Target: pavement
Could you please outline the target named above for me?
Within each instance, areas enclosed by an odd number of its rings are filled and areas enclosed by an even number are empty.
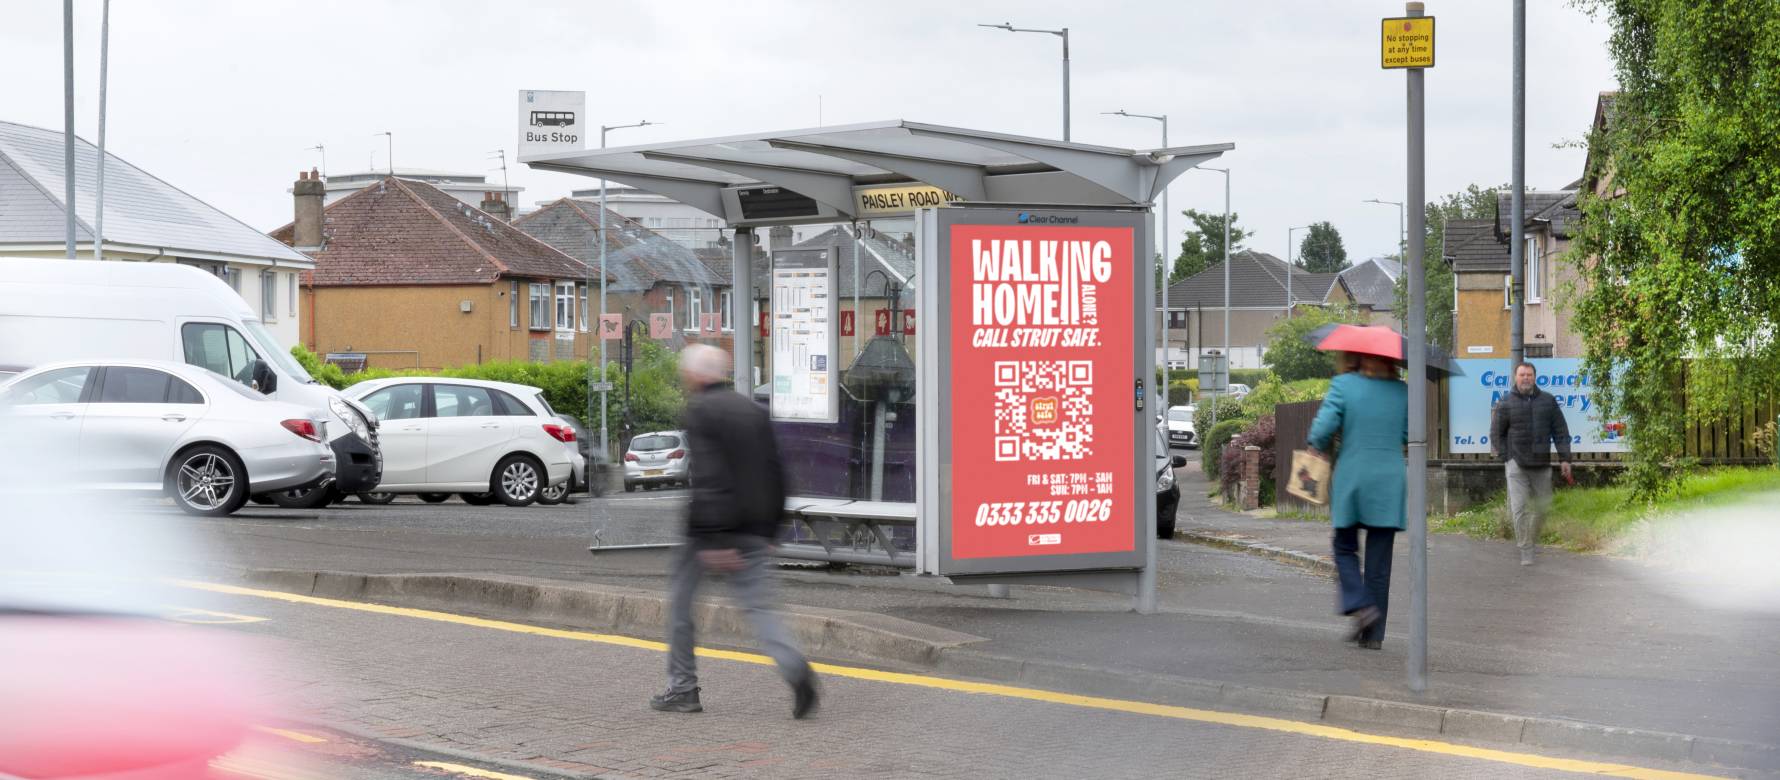
[[[1398,547],[1395,617],[1383,651],[1365,651],[1342,644],[1343,621],[1333,613],[1333,587],[1317,558],[1327,556],[1328,530],[1324,524],[1230,514],[1210,505],[1194,468],[1182,469],[1181,535],[1223,546],[1166,540],[1160,546],[1160,615],[1135,616],[1125,597],[1061,588],[1015,587],[1010,598],[895,573],[793,569],[782,573],[781,594],[789,608],[869,613],[970,637],[952,645],[925,672],[1095,694],[1279,715],[1393,733],[1472,737],[1529,750],[1574,749],[1586,754],[1697,762],[1703,759],[1735,767],[1772,767],[1775,738],[1780,732],[1779,614],[1722,605],[1693,583],[1637,562],[1548,551],[1534,568],[1520,568],[1512,544],[1436,535],[1430,550],[1430,690],[1414,695],[1404,687],[1406,564]],[[567,507],[481,508],[402,501],[384,508],[348,503],[319,513],[254,507],[226,520],[178,520],[203,530],[211,546],[187,561],[200,576],[226,580],[248,570],[502,578],[659,594],[665,587],[665,555],[659,551],[587,552],[595,531],[606,545],[671,542],[685,496],[672,491],[612,496]],[[465,602],[457,612],[503,617],[506,610]],[[581,626],[559,615],[535,614],[525,622]],[[596,626],[652,639],[656,629]],[[1448,728],[1488,716],[1487,727]]]

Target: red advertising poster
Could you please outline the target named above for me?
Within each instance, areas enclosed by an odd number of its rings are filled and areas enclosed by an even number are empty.
[[[850,311],[842,311],[840,314],[840,336],[854,336],[854,312]]]
[[[1134,551],[1140,485],[1132,467],[1135,443],[1134,338],[1130,298],[1135,285],[1134,232],[1131,228],[1039,225],[956,225],[951,229],[950,394],[949,402],[956,411],[950,432],[953,475],[951,498],[952,557],[960,559]]]
[[[916,319],[916,311],[913,309],[906,309],[903,314],[902,331],[905,335],[916,335],[915,325]]]
[[[650,315],[650,338],[660,340],[671,338],[672,334],[672,315],[664,313],[655,313]]]
[[[878,310],[875,314],[875,335],[880,336],[886,336],[890,334],[891,330],[891,313],[887,310]]]

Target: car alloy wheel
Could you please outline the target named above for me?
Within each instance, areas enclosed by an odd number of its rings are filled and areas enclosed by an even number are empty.
[[[247,502],[249,486],[246,482],[244,469],[230,451],[213,445],[203,445],[180,454],[169,467],[166,483],[170,493],[181,510],[190,514],[205,516],[222,516],[232,514]]]
[[[176,488],[183,503],[203,512],[213,511],[225,505],[230,495],[236,488],[236,477],[233,468],[217,454],[208,452],[199,452],[180,465],[176,481]]]
[[[361,503],[372,505],[385,505],[389,504],[395,500],[397,494],[385,492],[369,492],[356,494],[358,499]]]
[[[557,505],[565,502],[570,492],[570,485],[565,482],[559,485],[541,488],[538,492],[537,503],[545,505]]]
[[[510,456],[497,465],[497,476],[494,493],[499,500],[508,505],[517,507],[529,505],[538,499],[543,480],[535,463],[528,458],[521,456]]]

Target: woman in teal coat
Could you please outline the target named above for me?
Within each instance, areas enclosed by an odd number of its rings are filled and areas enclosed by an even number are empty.
[[[1335,376],[1313,422],[1307,444],[1320,453],[1328,453],[1335,434],[1340,433],[1340,450],[1334,468],[1329,503],[1333,525],[1333,549],[1339,581],[1339,611],[1355,620],[1351,640],[1368,649],[1380,649],[1385,631],[1394,535],[1405,527],[1405,462],[1403,449],[1406,442],[1407,386],[1399,377],[1398,364],[1389,358],[1349,354],[1350,372]],[[1366,529],[1364,568],[1359,559],[1359,530]]]

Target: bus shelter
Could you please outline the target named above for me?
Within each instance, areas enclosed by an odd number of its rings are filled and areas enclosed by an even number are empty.
[[[895,566],[965,582],[1062,584],[1122,591],[1153,607],[1156,480],[1167,456],[1155,437],[1167,390],[1155,386],[1156,242],[1150,208],[1169,181],[1233,148],[1232,143],[1131,150],[897,120],[521,157],[531,167],[610,180],[699,209],[734,229],[724,321],[733,322],[736,386],[770,408],[792,482],[786,557]],[[805,240],[780,243],[758,236],[785,227],[806,231]]]

